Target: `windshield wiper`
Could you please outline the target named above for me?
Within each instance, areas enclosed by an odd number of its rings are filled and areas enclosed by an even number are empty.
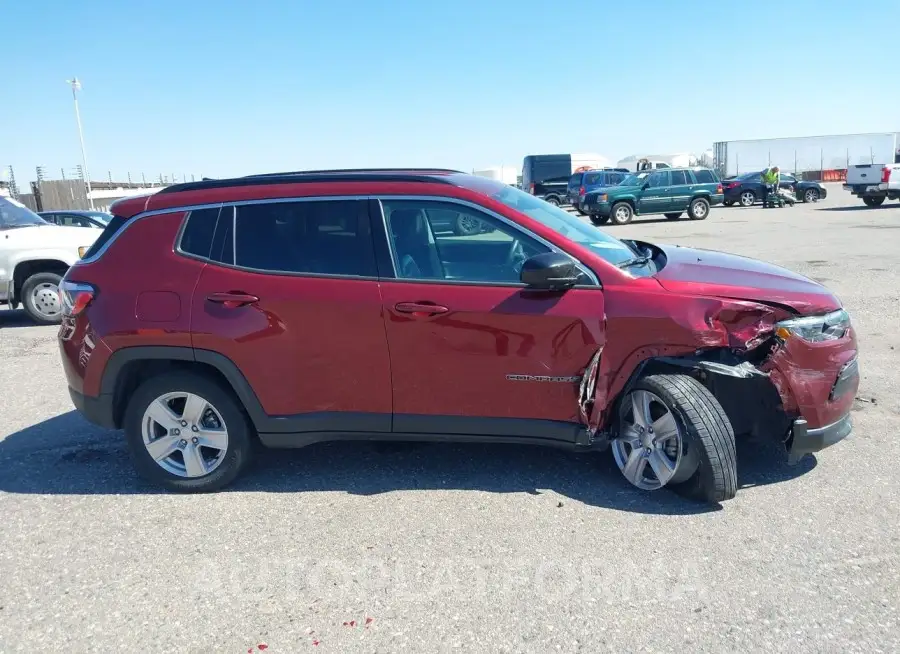
[[[635,257],[616,264],[618,268],[625,268],[638,265],[645,265],[652,260],[652,256],[638,256],[640,257]]]

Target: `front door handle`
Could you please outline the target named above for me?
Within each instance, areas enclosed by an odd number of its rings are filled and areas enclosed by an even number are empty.
[[[256,296],[240,292],[219,292],[208,295],[206,299],[211,302],[222,305],[226,308],[236,308],[258,302],[259,298]]]
[[[395,305],[395,309],[399,312],[404,313],[426,315],[432,315],[446,313],[450,310],[446,307],[434,304],[414,302],[402,302]]]

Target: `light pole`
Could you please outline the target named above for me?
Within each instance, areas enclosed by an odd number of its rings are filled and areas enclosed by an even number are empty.
[[[91,210],[95,208],[92,196],[92,192],[89,172],[87,167],[86,154],[77,96],[77,91],[81,89],[81,83],[76,76],[72,79],[66,81],[71,86],[80,143],[82,156],[84,174],[87,187],[87,193]]]

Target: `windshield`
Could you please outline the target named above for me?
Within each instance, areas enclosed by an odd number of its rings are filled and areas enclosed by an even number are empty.
[[[621,241],[609,235],[560,208],[515,188],[507,186],[490,194],[492,198],[522,213],[552,229],[571,241],[589,249],[610,263],[617,264],[634,258],[636,252]]]
[[[632,174],[628,175],[619,185],[624,186],[639,186],[642,184],[642,180],[648,176],[650,172],[640,172],[642,173]]]
[[[44,225],[49,225],[46,221],[25,206],[14,199],[0,197],[0,229],[10,229],[14,228]]]

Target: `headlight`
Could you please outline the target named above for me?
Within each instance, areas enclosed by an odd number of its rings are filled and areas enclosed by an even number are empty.
[[[783,341],[795,336],[809,342],[819,342],[841,339],[851,326],[849,314],[845,310],[841,309],[822,316],[812,316],[786,320],[776,324],[776,333]]]
[[[79,258],[83,258],[85,254],[88,250],[90,246],[82,246],[78,248],[78,252]]]

